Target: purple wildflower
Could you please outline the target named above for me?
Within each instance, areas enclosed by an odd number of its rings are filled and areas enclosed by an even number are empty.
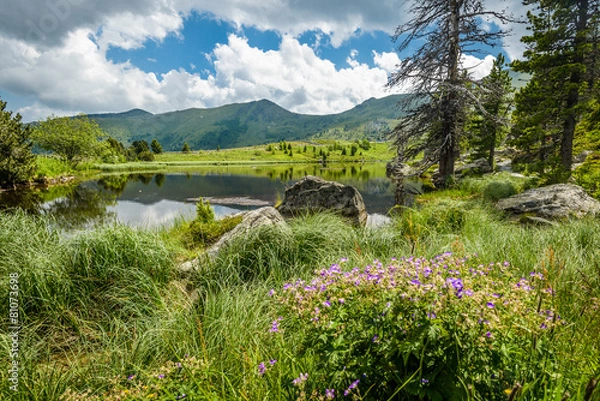
[[[420,382],[424,384],[429,382],[429,380],[425,378],[423,378],[420,380],[422,381]]]
[[[163,374],[159,374],[158,377],[158,379],[162,379],[166,376]]]
[[[338,301],[339,303],[344,304],[345,303],[345,299],[344,298],[340,298]]]
[[[270,365],[272,366],[276,364],[277,360],[275,359],[271,359],[269,362]]]
[[[372,339],[372,342],[375,343],[379,341],[379,336],[376,334],[375,334]]]
[[[492,336],[492,334],[489,330],[488,333],[487,331],[485,335],[487,338],[491,338]]]
[[[487,302],[486,306],[489,308],[494,308],[495,306],[496,305],[492,302]]]
[[[268,294],[271,298],[275,293],[275,290],[273,289],[271,289]]]
[[[307,381],[308,377],[308,373],[301,373],[299,377],[293,380],[292,382],[294,386],[298,386],[303,383]]]
[[[543,322],[540,326],[541,329],[547,329],[547,325],[544,323]]]
[[[261,362],[258,366],[258,372],[259,376],[263,376],[264,375],[266,371],[266,367],[264,363]]]
[[[135,377],[135,375],[131,374],[133,375],[129,375],[127,378],[128,381],[130,381],[134,379]]]
[[[272,333],[276,333],[279,332],[279,323],[282,319],[280,316],[279,318],[273,321],[272,324],[271,328],[268,330]]]
[[[333,389],[326,389],[325,392],[325,397],[328,399],[334,399],[335,397],[335,390]]]
[[[349,386],[344,392],[344,396],[346,396],[350,394],[351,390],[352,390],[357,387],[357,386],[360,381],[360,379],[355,380],[357,381],[352,382]]]
[[[328,300],[327,300],[323,302],[323,305],[326,307],[330,307],[331,305],[330,301]]]

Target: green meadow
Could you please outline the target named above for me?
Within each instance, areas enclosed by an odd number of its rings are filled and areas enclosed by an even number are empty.
[[[510,177],[465,180],[452,189],[419,197],[416,207],[393,210],[391,225],[379,228],[355,228],[336,216],[324,214],[295,218],[287,227],[261,228],[229,246],[214,259],[202,258],[199,271],[183,273],[176,266],[201,252],[205,244],[190,238],[190,222],[180,221],[170,229],[139,230],[115,224],[69,235],[56,231],[50,219],[18,212],[0,214],[0,312],[9,317],[12,297],[18,303],[18,392],[13,391],[9,369],[0,370],[0,398],[15,400],[419,400],[597,400],[600,392],[592,386],[600,375],[600,226],[597,219],[570,220],[547,226],[525,225],[510,221],[494,209],[492,201],[500,196],[507,183],[517,192],[530,184]],[[11,367],[15,343],[11,331],[0,332],[0,364]],[[199,209],[199,218],[212,229],[219,225]],[[18,295],[11,293],[11,285],[17,285]]]

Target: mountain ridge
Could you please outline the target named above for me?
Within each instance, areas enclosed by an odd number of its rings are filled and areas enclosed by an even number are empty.
[[[359,138],[380,139],[403,114],[397,105],[404,95],[391,95],[380,99],[371,98],[352,108],[341,113],[321,115],[315,115],[295,113],[284,108],[269,100],[265,99],[243,103],[234,103],[212,108],[193,108],[154,114],[138,108],[119,113],[90,114],[89,118],[95,120],[106,133],[125,143],[130,143],[135,140],[145,140],[149,142],[155,138],[162,144],[165,150],[180,150],[186,141],[193,150],[237,147],[256,145],[285,140],[305,140],[317,137],[335,139],[352,139]]]

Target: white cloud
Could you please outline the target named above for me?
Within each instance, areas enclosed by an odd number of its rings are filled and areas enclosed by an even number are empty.
[[[463,67],[467,69],[469,73],[474,79],[478,80],[486,76],[491,72],[495,58],[494,56],[488,55],[482,60],[474,56],[468,55],[463,55],[461,59],[461,63]]]
[[[322,37],[328,37],[335,47],[359,32],[378,30],[391,32],[409,16],[402,12],[403,0],[383,0],[376,2],[368,0],[266,0],[259,2],[252,0],[102,0],[40,0],[36,2],[9,2],[0,16],[0,88],[20,96],[37,99],[34,103],[20,110],[26,120],[44,118],[51,112],[58,114],[72,114],[77,111],[91,112],[121,111],[136,107],[158,112],[191,107],[211,107],[233,102],[240,102],[266,98],[296,112],[321,114],[343,111],[370,97],[380,97],[389,94],[385,89],[388,76],[400,61],[395,53],[372,53],[374,68],[359,62],[355,50],[349,54],[347,68],[337,69],[330,61],[319,58],[318,48]],[[214,72],[202,71],[202,75],[182,70],[174,70],[159,76],[141,70],[128,62],[116,63],[107,59],[106,52],[111,47],[130,49],[140,48],[148,39],[160,42],[170,35],[180,36],[185,19],[194,10],[237,24],[279,31],[282,36],[280,49],[269,51],[254,48],[238,35],[230,35],[227,43],[218,45],[211,53],[203,55],[214,65]],[[478,75],[490,68],[492,57],[482,61],[470,58],[464,60]],[[309,30],[319,32],[314,48],[299,43],[296,36]],[[520,56],[521,48],[511,37],[509,52],[511,58]],[[506,0],[508,5],[521,12],[520,0]],[[490,5],[499,9],[498,1]]]
[[[380,54],[375,51],[373,51],[374,64],[379,67],[385,70],[389,74],[395,71],[400,62],[400,59],[396,53],[383,52]]]
[[[52,112],[61,115],[79,112],[93,113],[122,111],[133,108],[142,108],[155,113],[192,107],[213,107],[228,103],[249,101],[267,98],[295,112],[314,114],[336,113],[346,110],[371,97],[381,97],[389,94],[385,88],[388,72],[379,66],[373,67],[354,61],[349,67],[338,70],[332,62],[319,58],[313,49],[288,35],[283,35],[279,49],[266,51],[250,46],[245,38],[231,34],[226,44],[217,45],[211,55],[216,72],[203,78],[199,73],[191,73],[183,69],[170,71],[159,76],[145,72],[127,62],[117,63],[107,60],[103,49],[90,38],[90,31],[79,30],[70,34],[63,47],[38,51],[32,46],[16,40],[0,39],[0,54],[10,54],[10,62],[0,64],[0,87],[9,88],[31,95],[40,100],[34,104],[19,110],[27,121],[44,118]]]

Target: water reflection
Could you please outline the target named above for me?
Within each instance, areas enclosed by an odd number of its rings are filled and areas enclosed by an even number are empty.
[[[370,214],[386,215],[394,204],[394,183],[385,176],[385,165],[312,165],[235,166],[214,166],[177,172],[112,174],[72,187],[60,187],[46,191],[22,191],[14,194],[10,202],[0,197],[0,207],[20,206],[34,213],[45,213],[55,216],[66,228],[75,229],[114,220],[136,226],[154,226],[168,224],[180,217],[191,219],[195,214],[195,203],[189,200],[200,197],[223,198],[249,198],[273,204],[283,197],[285,189],[306,175],[313,175],[356,187],[362,195]],[[213,206],[218,217],[258,207],[241,204],[220,205],[214,201]]]

